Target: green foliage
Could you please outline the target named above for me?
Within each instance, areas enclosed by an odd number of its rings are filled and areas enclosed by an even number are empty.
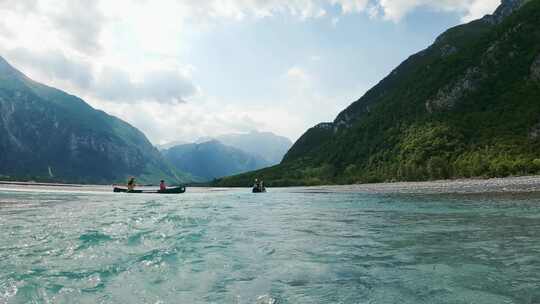
[[[399,145],[400,154],[399,155],[400,160],[406,162],[413,162],[417,164],[425,163],[429,161],[435,162],[446,161],[450,156],[461,152],[463,148],[463,136],[457,131],[446,125],[429,123],[420,127],[415,125],[409,128],[405,133],[402,141]],[[439,158],[439,161],[434,160]]]

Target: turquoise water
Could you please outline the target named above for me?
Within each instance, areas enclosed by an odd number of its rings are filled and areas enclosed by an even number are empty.
[[[142,195],[114,194],[103,191],[45,190],[28,191],[22,187],[20,191],[0,190],[0,303],[491,303],[540,303],[540,197],[536,195],[416,195],[344,193],[306,193],[301,189],[271,189],[269,193],[255,195],[243,190],[213,191],[194,190],[182,195]]]

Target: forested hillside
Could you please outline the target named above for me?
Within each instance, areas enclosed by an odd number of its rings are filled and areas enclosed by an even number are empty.
[[[429,48],[410,57],[361,98],[346,109],[332,122],[321,124],[307,131],[291,148],[280,165],[251,173],[222,179],[215,184],[233,186],[248,185],[254,177],[264,178],[269,185],[306,185],[437,179],[465,177],[485,177],[532,174],[540,172],[540,0],[505,0],[493,15],[451,29],[441,35]]]

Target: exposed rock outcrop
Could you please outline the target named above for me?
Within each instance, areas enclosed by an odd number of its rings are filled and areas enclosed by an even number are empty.
[[[502,22],[507,17],[520,8],[526,3],[531,0],[501,0],[501,4],[493,14],[485,16],[482,20],[489,23],[494,24],[498,24]]]
[[[540,122],[530,128],[528,136],[530,140],[536,140],[540,139]]]
[[[501,35],[500,38],[492,42],[484,54],[482,58],[481,64],[485,66],[490,65],[496,65],[500,63],[497,57],[502,57],[504,56],[510,59],[515,58],[517,49],[515,45],[513,45],[512,50],[508,52],[502,56],[498,53],[501,51],[501,46],[506,43],[511,39],[512,35],[518,32],[521,28],[523,24],[519,23],[508,30]]]
[[[540,53],[536,58],[532,64],[530,69],[531,75],[531,79],[535,81],[540,81]]]
[[[476,89],[479,83],[485,76],[477,66],[467,69],[464,75],[451,84],[444,87],[438,91],[435,97],[427,101],[425,105],[428,112],[431,113],[438,111],[444,111],[452,109],[467,93],[472,92]]]
[[[523,23],[518,23],[500,35],[500,37],[492,42],[483,54],[480,61],[477,66],[468,68],[463,75],[453,82],[439,90],[435,96],[426,102],[426,109],[429,113],[450,110],[468,93],[475,91],[480,82],[488,77],[487,71],[492,67],[500,64],[502,57],[504,61],[515,59],[517,52],[515,44],[510,51],[504,51],[507,53],[500,53],[505,49],[501,47],[516,33],[522,28]],[[520,7],[524,2],[514,0],[512,1],[503,1],[502,7],[507,6],[507,9],[500,8],[499,16],[508,16],[506,14]],[[453,50],[450,45],[444,45],[441,49],[441,57],[449,56]],[[531,70],[532,78],[539,77],[535,74],[540,68],[540,59],[534,62]]]
[[[332,130],[334,127],[334,123],[328,122],[324,123],[321,123],[317,124],[314,128],[324,129],[328,130]]]
[[[441,53],[441,57],[447,57],[452,55],[456,53],[458,50],[456,47],[448,44],[444,45],[440,48]]]

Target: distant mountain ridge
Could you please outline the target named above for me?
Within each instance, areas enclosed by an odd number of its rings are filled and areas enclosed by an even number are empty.
[[[276,135],[270,132],[264,132],[252,131],[248,133],[238,134],[227,134],[215,137],[215,139],[229,146],[235,147],[248,153],[262,158],[272,165],[278,164],[282,159],[285,154],[293,144],[290,139],[285,137]]]
[[[258,169],[268,166],[268,163],[263,159],[249,154],[239,149],[225,145],[219,141],[215,140],[201,142],[197,143],[178,145],[162,151],[163,156],[176,168],[180,171],[188,173],[192,175],[195,181],[210,181],[216,178],[241,173]]]
[[[270,165],[278,164],[289,149],[293,143],[286,137],[277,135],[271,132],[266,132],[253,131],[246,133],[234,133],[221,135],[212,137],[208,136],[199,138],[193,142],[198,144],[210,141],[216,140],[225,145],[239,149],[257,158],[262,158]],[[160,150],[165,150],[177,145],[188,144],[188,142],[182,141],[175,141],[157,146]]]
[[[215,185],[246,185],[255,177],[265,178],[268,185],[304,185],[434,179],[479,176],[502,176],[540,173],[540,60],[540,0],[504,0],[493,14],[472,22],[452,28],[438,37],[433,45],[407,59],[367,93],[340,113],[333,122],[319,124],[303,134],[288,152],[280,165],[243,175],[223,179]]]
[[[179,173],[166,163],[158,151],[153,147],[144,134],[124,121],[91,107],[81,99],[54,88],[35,82],[11,66],[4,58],[0,57],[0,135],[0,173],[0,178],[6,179],[40,180],[86,183],[108,183],[124,181],[126,177],[132,175],[140,178],[140,182],[157,182],[162,177],[175,182],[186,180],[187,176]]]
[[[156,145],[156,148],[161,151],[164,150],[172,148],[172,147],[180,145],[189,144],[190,142],[178,140],[177,140],[175,141],[174,141],[163,144]]]

